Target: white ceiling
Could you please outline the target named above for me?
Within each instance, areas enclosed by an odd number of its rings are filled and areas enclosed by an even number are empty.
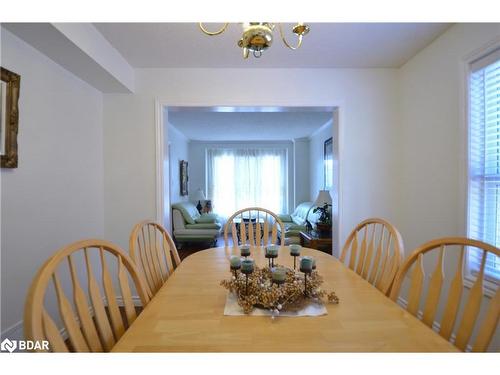
[[[96,27],[133,67],[138,68],[335,68],[394,68],[402,65],[447,29],[451,24],[437,23],[313,23],[309,34],[304,37],[303,45],[299,50],[293,51],[285,47],[279,37],[279,32],[275,28],[273,45],[259,60],[251,57],[247,60],[243,60],[241,50],[236,44],[241,35],[241,24],[231,23],[225,33],[217,36],[207,36],[200,31],[196,23],[95,23]],[[205,27],[216,30],[221,24],[210,24]],[[286,32],[292,44],[293,34]],[[290,29],[291,24],[285,24],[285,29]]]
[[[185,135],[189,140],[212,141],[261,141],[290,140],[309,136],[332,119],[332,112],[302,111],[296,109],[292,112],[213,112],[197,110],[193,111],[186,110],[178,111],[168,111],[168,122]]]

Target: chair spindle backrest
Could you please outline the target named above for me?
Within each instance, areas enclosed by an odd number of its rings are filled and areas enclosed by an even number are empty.
[[[271,211],[263,208],[255,207],[250,207],[238,211],[231,215],[227,221],[224,228],[224,236],[225,246],[228,247],[228,237],[230,231],[234,246],[241,244],[248,244],[251,246],[265,246],[271,244],[276,244],[278,240],[278,225],[281,229],[281,233],[284,233],[284,225],[277,215]],[[281,236],[280,245],[284,247],[284,236]],[[271,237],[268,236],[271,231]]]
[[[132,295],[130,280],[144,307],[150,301],[141,274],[126,253],[114,244],[100,240],[84,240],[69,245],[56,252],[39,270],[31,285],[25,306],[24,323],[26,340],[49,340],[49,351],[58,352],[101,352],[110,350],[136,318],[137,314]],[[53,293],[57,308],[46,305],[49,289]],[[110,267],[111,263],[115,266],[114,270]],[[83,278],[87,283],[79,282]]]
[[[175,269],[181,262],[177,249],[171,237],[164,227],[153,221],[144,221],[135,225],[131,233],[129,245],[131,257],[138,267],[142,270],[149,289],[150,297],[154,296]]]
[[[398,230],[390,223],[383,219],[377,218],[370,218],[358,224],[350,234],[347,239],[342,250],[340,260],[345,263],[349,254],[348,266],[354,271],[385,294],[388,295],[397,272],[403,262],[404,254],[404,248],[402,239]]]
[[[390,297],[396,302],[399,298],[405,277],[409,276],[410,281],[406,308],[408,312],[422,319],[423,323],[432,328],[438,315],[438,309],[440,302],[444,302],[439,325],[439,334],[447,340],[455,336],[454,344],[464,352],[470,344],[473,351],[481,352],[486,350],[496,329],[500,313],[500,292],[498,287],[499,279],[488,279],[488,284],[495,288],[492,298],[485,304],[483,319],[478,325],[474,343],[470,342],[479,316],[483,299],[485,276],[485,267],[487,259],[498,262],[500,254],[500,249],[480,241],[459,237],[451,237],[432,240],[414,250],[398,272]],[[480,255],[479,269],[475,275],[475,281],[464,302],[460,322],[455,331],[455,328],[461,305],[464,286],[464,269],[467,262],[466,256],[469,251],[474,251]],[[431,257],[431,252],[438,256],[427,283],[424,271],[424,255]],[[452,267],[451,280],[446,279],[444,270],[450,268],[445,266],[445,260],[453,266],[452,259],[456,259],[456,270]],[[446,297],[444,291],[448,291]]]

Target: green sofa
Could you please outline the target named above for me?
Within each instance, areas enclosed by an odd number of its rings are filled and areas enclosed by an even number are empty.
[[[216,246],[217,238],[221,231],[221,226],[216,214],[200,214],[194,204],[190,202],[180,202],[172,205],[173,236],[177,246],[181,249],[182,243],[195,242],[205,242],[210,243],[211,246]]]
[[[300,232],[306,230],[306,219],[314,226],[318,218],[318,215],[313,213],[313,202],[303,202],[297,206],[295,210],[292,214],[288,215],[278,215],[280,219],[283,223],[285,228],[285,234],[281,233],[280,227],[278,227],[278,236],[280,239],[284,235],[286,245],[287,244],[300,244]]]

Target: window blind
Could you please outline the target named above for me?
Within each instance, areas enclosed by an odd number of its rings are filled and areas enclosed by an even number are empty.
[[[469,85],[469,167],[468,236],[491,244],[500,248],[500,49],[471,64],[471,71]],[[493,254],[489,254],[486,263],[485,270],[486,276],[500,280],[500,259]],[[469,267],[472,273],[478,272],[483,254],[479,249],[468,249]]]

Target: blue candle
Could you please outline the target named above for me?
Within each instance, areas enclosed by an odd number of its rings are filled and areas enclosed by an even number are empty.
[[[278,252],[279,248],[277,245],[270,245],[266,247],[266,255],[273,257],[277,257],[278,256]]]
[[[252,273],[254,270],[254,260],[252,259],[245,259],[241,261],[241,272],[246,273]]]
[[[288,247],[290,247],[290,255],[293,256],[299,256],[301,251],[301,246],[297,244],[292,244]]]
[[[241,256],[243,256],[245,257],[250,255],[250,246],[248,245],[241,245],[240,248]]]
[[[239,256],[232,255],[230,259],[230,267],[233,269],[239,269],[241,265],[241,260]]]
[[[277,267],[272,269],[272,279],[274,282],[281,283],[285,281],[286,275],[286,269],[282,267]]]
[[[312,271],[313,263],[313,258],[308,256],[303,256],[305,257],[301,258],[300,265],[300,270],[303,272],[310,272]]]

